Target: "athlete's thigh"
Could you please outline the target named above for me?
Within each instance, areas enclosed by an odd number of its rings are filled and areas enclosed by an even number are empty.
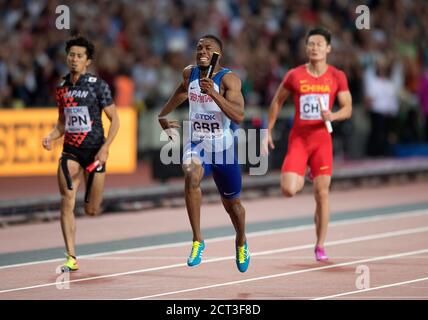
[[[242,189],[242,177],[240,167],[236,160],[234,163],[229,164],[213,165],[213,177],[216,184],[218,190],[222,198],[229,199],[233,199],[238,198]]]
[[[93,178],[90,188],[89,202],[85,203],[85,207],[92,208],[97,212],[102,202],[104,188],[105,178],[106,172],[95,172]],[[87,189],[88,187],[88,183],[89,175],[86,171],[85,174],[85,183]]]
[[[299,191],[303,188],[304,184],[304,176],[302,176],[295,172],[282,172],[281,175],[281,187],[286,190],[295,190],[295,193]]]
[[[318,175],[318,176],[314,178],[313,182],[314,186],[313,187],[315,192],[326,191],[328,191],[330,186],[331,180],[331,176],[329,175]]]
[[[64,160],[60,159],[58,167],[57,176],[59,188],[62,195],[70,194],[75,195],[80,184],[83,170],[79,163],[77,161],[70,159]],[[67,182],[61,162],[66,161],[68,171],[71,181],[72,186],[72,190],[68,189]]]
[[[309,162],[312,176],[315,178],[320,175],[326,175],[331,176],[333,168],[333,155],[332,142],[330,137],[326,137],[325,139],[317,141],[317,145],[311,155]]]
[[[283,164],[281,170],[282,173],[290,172],[294,172],[300,176],[304,176],[306,171],[307,164],[309,155],[306,147],[304,139],[296,135],[289,139],[289,143],[287,153],[284,159]]]

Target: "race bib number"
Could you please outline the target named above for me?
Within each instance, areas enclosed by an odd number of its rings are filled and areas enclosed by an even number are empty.
[[[191,115],[192,135],[192,139],[197,139],[201,140],[206,139],[214,139],[219,138],[223,136],[223,128],[221,119],[221,115],[219,112],[207,113],[202,113],[198,112]]]
[[[76,106],[74,107],[68,107],[64,108],[65,122],[65,131],[71,133],[75,133],[90,132],[92,127],[91,124],[91,120],[89,115],[88,106]]]
[[[321,108],[319,98],[323,99],[325,106],[329,106],[329,94],[308,94],[300,96],[300,120],[322,120],[321,113]]]

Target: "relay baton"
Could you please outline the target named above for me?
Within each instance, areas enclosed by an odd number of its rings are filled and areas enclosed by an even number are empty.
[[[99,166],[100,162],[101,161],[98,160],[94,161],[94,162],[85,168],[86,172],[90,173],[94,170]]]
[[[220,54],[218,52],[214,52],[211,59],[207,75],[208,78],[211,78],[213,74],[214,70],[216,64]]]
[[[318,98],[321,108],[321,110],[326,111],[328,110],[328,106],[325,105],[324,100],[320,97]],[[331,121],[327,120],[325,121],[325,125],[326,127],[328,132],[331,133],[333,132],[333,130],[332,126]]]

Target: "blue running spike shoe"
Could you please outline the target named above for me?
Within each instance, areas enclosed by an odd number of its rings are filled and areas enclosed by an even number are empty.
[[[243,246],[237,246],[236,249],[236,261],[237,267],[240,272],[246,272],[248,268],[250,261],[250,254],[247,243],[246,241]]]
[[[187,261],[188,266],[190,266],[190,267],[199,265],[201,262],[202,254],[204,250],[205,246],[204,241],[198,242],[200,241],[194,241],[192,245],[192,249]]]

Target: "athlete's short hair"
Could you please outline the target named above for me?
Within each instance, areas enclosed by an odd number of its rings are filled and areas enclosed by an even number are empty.
[[[86,48],[86,52],[88,59],[92,59],[94,54],[94,44],[91,42],[86,38],[82,36],[77,36],[70,39],[66,42],[66,46],[65,50],[68,55],[68,53],[72,46],[77,46],[84,47]]]
[[[331,33],[327,29],[320,27],[319,28],[315,28],[310,30],[307,35],[306,38],[306,43],[307,43],[310,36],[315,35],[320,35],[324,37],[328,45],[331,41]]]
[[[218,37],[211,34],[207,34],[203,36],[199,39],[210,39],[216,42],[218,45],[220,49],[220,51],[222,51],[223,47],[222,41]]]

